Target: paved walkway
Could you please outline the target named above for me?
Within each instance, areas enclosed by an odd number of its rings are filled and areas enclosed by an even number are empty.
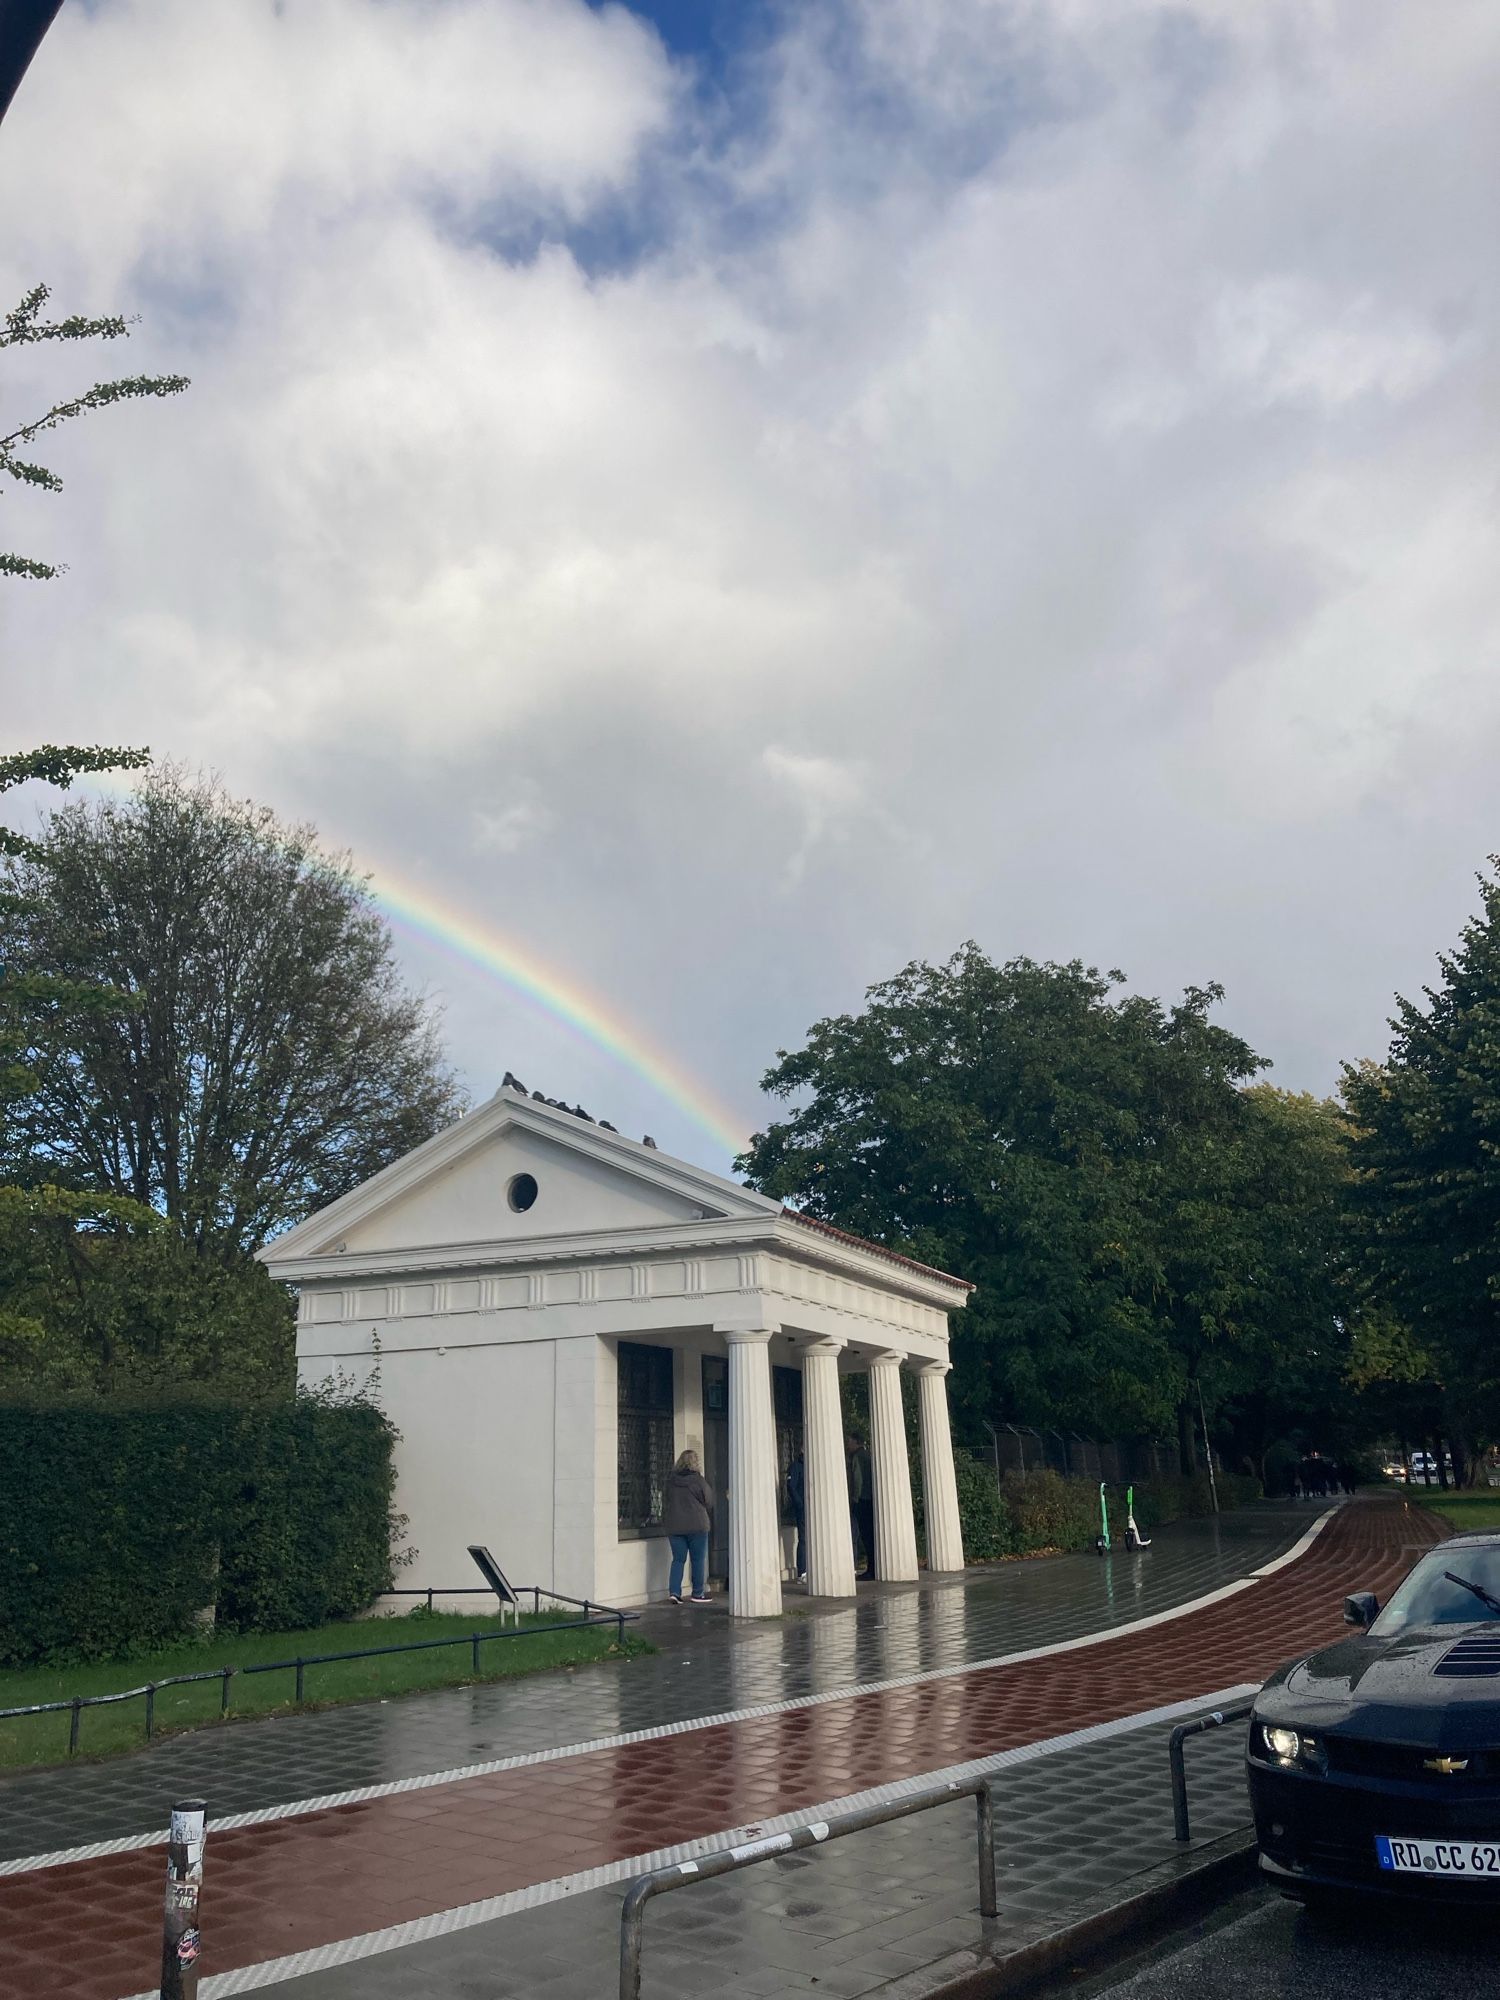
[[[216,1819],[299,1800],[617,1736],[983,1661],[1060,1642],[1174,1608],[1247,1575],[1294,1544],[1319,1510],[1262,1503],[1216,1520],[1180,1522],[1160,1533],[1146,1559],[1088,1554],[977,1569],[961,1579],[861,1590],[856,1606],[836,1609],[788,1594],[790,1616],[770,1626],[731,1620],[720,1612],[665,1608],[648,1614],[640,1627],[661,1650],[633,1661],[198,1731],[109,1762],[24,1773],[0,1781],[0,1861],[161,1829],[174,1798],[205,1796]]]
[[[1151,1555],[1090,1563],[1118,1622],[1148,1616],[1144,1629],[1096,1632],[1032,1660],[912,1668],[898,1685],[847,1693],[849,1668],[863,1660],[858,1635],[890,1621],[918,1636],[916,1659],[925,1620],[962,1619],[967,1590],[888,1597],[867,1612],[803,1620],[807,1665],[836,1642],[839,1658],[811,1676],[832,1684],[732,1720],[675,1719],[632,1741],[576,1750],[534,1749],[501,1759],[501,1768],[383,1781],[373,1795],[225,1829],[216,1805],[205,1899],[205,1934],[218,1992],[265,1984],[283,1957],[290,1973],[359,1957],[362,1980],[378,1976],[375,1957],[515,1911],[622,1879],[648,1857],[675,1858],[719,1844],[727,1831],[808,1812],[976,1759],[992,1759],[1076,1731],[1097,1735],[1165,1704],[1201,1702],[1205,1695],[1260,1678],[1284,1657],[1339,1631],[1343,1592],[1365,1584],[1385,1595],[1417,1550],[1442,1534],[1442,1525],[1396,1501],[1343,1508],[1304,1553],[1262,1580],[1221,1583],[1214,1601],[1165,1617],[1145,1609],[1162,1582]],[[132,1843],[126,1851],[0,1876],[0,1992],[46,1990],[58,2000],[112,2000],[150,1988],[158,1949],[161,1849]],[[505,1984],[502,1966],[487,1983],[412,1983],[402,1990],[486,1995],[543,1988]],[[759,1643],[695,1631],[693,1641],[729,1663],[757,1659]],[[565,1965],[573,1963],[575,1903],[553,1909]],[[57,1938],[77,1932],[86,1910],[90,1950],[58,1960]],[[1063,1615],[1042,1584],[1038,1591],[1038,1630]],[[734,1980],[738,1992],[772,1992],[771,1987]],[[831,1993],[869,1990],[864,1986],[817,1985]]]

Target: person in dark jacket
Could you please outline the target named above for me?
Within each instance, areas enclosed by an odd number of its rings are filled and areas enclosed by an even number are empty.
[[[794,1566],[797,1581],[804,1581],[806,1574],[806,1472],[804,1451],[799,1450],[793,1460],[787,1475],[788,1498],[796,1525],[796,1542]]]
[[[874,1498],[873,1480],[870,1457],[861,1440],[853,1433],[846,1438],[846,1462],[851,1518],[857,1539],[863,1545],[865,1566],[860,1580],[874,1580],[876,1576]]]
[[[672,1555],[668,1592],[672,1602],[681,1605],[684,1568],[691,1560],[692,1604],[709,1604],[707,1589],[707,1555],[713,1516],[713,1497],[702,1476],[696,1452],[684,1450],[666,1481],[662,1517],[663,1529],[669,1537]]]

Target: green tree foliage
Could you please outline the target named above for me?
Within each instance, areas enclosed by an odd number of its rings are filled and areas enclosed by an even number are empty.
[[[12,1281],[55,1241],[65,1217],[68,1231],[78,1237],[132,1232],[150,1226],[155,1218],[132,1203],[9,1184],[20,1175],[24,1147],[13,1111],[37,1087],[37,1056],[61,1049],[68,1022],[117,1016],[126,998],[112,989],[76,979],[61,978],[18,964],[5,948],[5,937],[31,914],[25,897],[12,888],[0,888],[0,1382],[49,1379],[53,1369],[47,1349],[47,1318],[34,1287]],[[78,775],[140,766],[149,760],[145,751],[50,746],[0,757],[0,797],[30,780],[67,790]],[[40,859],[39,846],[14,828],[0,825],[0,867],[17,867]]]
[[[0,479],[47,492],[58,492],[64,483],[55,472],[28,457],[35,441],[83,413],[129,400],[176,395],[189,386],[187,377],[172,375],[123,377],[99,383],[77,395],[56,401],[37,417],[0,436]],[[51,322],[41,317],[51,292],[45,285],[37,285],[5,317],[0,335],[0,348],[15,348],[39,343],[111,340],[128,337],[129,326],[121,316],[91,317],[75,315]],[[0,575],[37,580],[57,577],[62,566],[0,550]]]
[[[287,1399],[295,1380],[295,1321],[291,1296],[252,1259],[202,1256],[165,1218],[136,1201],[45,1186],[0,1189],[0,1392],[75,1398],[149,1397],[161,1401],[212,1394],[247,1403]]]
[[[130,997],[127,1009],[71,1018],[65,1038],[50,1036],[22,1052],[35,1081],[18,1108],[30,1178],[136,1201],[166,1215],[196,1252],[234,1262],[281,1228],[358,1184],[452,1121],[462,1105],[427,1006],[400,984],[388,929],[347,859],[322,852],[310,828],[283,826],[268,810],[231,798],[215,783],[171,769],[152,775],[131,799],[80,802],[53,815],[35,851],[8,862],[11,902],[0,935],[5,961],[24,977],[110,989]]]
[[[1416,1348],[1429,1357],[1442,1388],[1453,1435],[1470,1446],[1500,1432],[1500,878],[1500,858],[1491,857],[1491,875],[1479,877],[1481,909],[1465,926],[1456,950],[1440,957],[1440,978],[1418,1004],[1398,997],[1388,1063],[1345,1067],[1344,1094],[1354,1128],[1355,1204],[1366,1266],[1379,1295],[1409,1328]]]
[[[954,1388],[970,1433],[986,1418],[1005,1417],[1115,1433],[1157,1431],[1192,1404],[1209,1356],[1244,1342],[1250,1288],[1242,1250],[1221,1245],[1250,1175],[1256,1113],[1241,1087],[1262,1065],[1250,1046],[1209,1019],[1218,988],[1190,989],[1175,1006],[1119,991],[1124,975],[1019,959],[997,966],[971,943],[940,967],[918,962],[870,991],[864,1011],[816,1022],[799,1052],[781,1052],[763,1087],[798,1107],[756,1136],[740,1164],[751,1184],[830,1221],[977,1281],[977,1294],[956,1326]]]

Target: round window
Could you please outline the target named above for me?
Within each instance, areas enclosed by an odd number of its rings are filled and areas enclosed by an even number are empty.
[[[529,1210],[537,1199],[538,1185],[534,1177],[526,1173],[515,1175],[509,1182],[507,1193],[509,1205],[514,1211],[523,1212]]]

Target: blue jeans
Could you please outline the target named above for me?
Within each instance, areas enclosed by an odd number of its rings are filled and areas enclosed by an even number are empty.
[[[669,1586],[669,1593],[673,1598],[681,1596],[685,1563],[691,1558],[692,1596],[700,1598],[706,1595],[706,1573],[709,1536],[705,1530],[691,1534],[673,1534],[669,1537],[672,1553]]]

